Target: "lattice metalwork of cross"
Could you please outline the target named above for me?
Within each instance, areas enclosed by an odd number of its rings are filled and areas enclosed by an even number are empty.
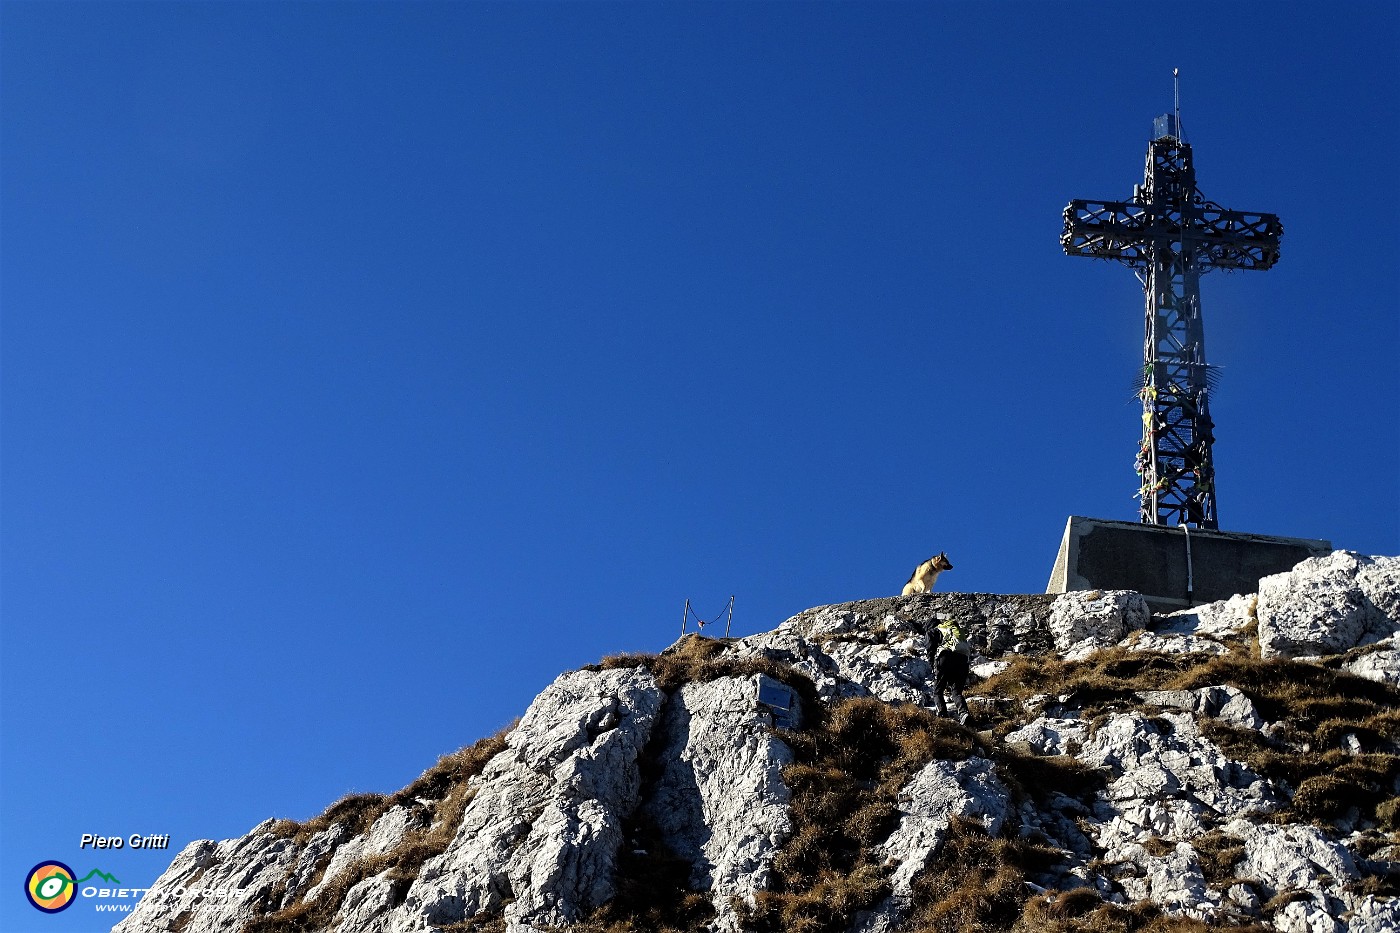
[[[1142,523],[1219,529],[1213,453],[1214,425],[1208,411],[1214,373],[1206,364],[1199,284],[1200,275],[1213,269],[1265,270],[1276,264],[1283,229],[1277,215],[1228,210],[1204,198],[1196,186],[1191,147],[1181,137],[1175,116],[1158,117],[1148,149],[1144,181],[1127,201],[1072,200],[1065,210],[1061,244],[1068,255],[1115,260],[1132,267],[1143,284],[1146,301],[1144,364],[1138,385],[1143,411],[1142,439],[1137,460]]]

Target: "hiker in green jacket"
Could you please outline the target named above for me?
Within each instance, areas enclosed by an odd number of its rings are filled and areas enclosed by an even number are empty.
[[[933,671],[933,689],[936,713],[943,718],[949,715],[944,699],[944,691],[948,693],[955,716],[960,723],[967,724],[968,713],[962,692],[968,679],[971,653],[969,645],[960,626],[953,619],[945,619],[927,628],[929,658]]]

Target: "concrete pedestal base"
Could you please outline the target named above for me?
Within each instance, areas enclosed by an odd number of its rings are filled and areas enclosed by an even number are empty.
[[[1330,541],[1279,537],[1230,532],[1206,531],[1070,516],[1046,593],[1096,589],[1127,589],[1143,594],[1154,612],[1163,613],[1257,591],[1259,578],[1288,570],[1306,558],[1331,552]]]

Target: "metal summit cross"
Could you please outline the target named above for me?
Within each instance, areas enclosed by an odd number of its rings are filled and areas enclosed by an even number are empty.
[[[1066,208],[1061,242],[1066,254],[1117,260],[1133,268],[1143,285],[1146,299],[1145,361],[1138,387],[1143,405],[1143,434],[1136,467],[1140,477],[1140,521],[1147,524],[1218,529],[1212,444],[1214,426],[1209,414],[1208,396],[1215,375],[1206,365],[1199,285],[1200,274],[1213,269],[1267,270],[1277,262],[1282,227],[1277,215],[1231,211],[1205,199],[1196,186],[1191,147],[1181,136],[1179,113],[1157,117],[1147,155],[1144,183],[1135,187],[1132,200],[1115,202],[1072,200]]]

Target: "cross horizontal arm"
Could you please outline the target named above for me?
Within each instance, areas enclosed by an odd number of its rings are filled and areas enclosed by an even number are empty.
[[[1283,230],[1280,218],[1276,214],[1232,211],[1208,201],[1196,206],[1194,223],[1191,229],[1205,254],[1202,264],[1204,268],[1259,270],[1269,269],[1278,261]]]
[[[1064,230],[1060,238],[1065,254],[1119,260],[1131,266],[1146,266],[1150,264],[1148,245],[1161,234],[1153,230],[1156,218],[1144,206],[1129,202],[1097,202],[1075,199],[1064,210]]]
[[[1277,215],[1226,210],[1211,202],[1194,203],[1184,219],[1178,210],[1157,210],[1154,205],[1137,202],[1101,202],[1075,199],[1065,208],[1061,243],[1066,254],[1118,260],[1136,268],[1151,265],[1150,250],[1155,242],[1179,242],[1190,248],[1201,271],[1213,268],[1259,270],[1271,268],[1278,260],[1282,226]]]

